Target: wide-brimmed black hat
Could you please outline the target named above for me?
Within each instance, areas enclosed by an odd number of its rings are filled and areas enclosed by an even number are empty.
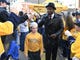
[[[51,2],[47,4],[49,5],[46,6],[46,9],[48,7],[52,7],[55,11],[56,9],[55,4]]]
[[[10,5],[10,2],[8,2],[5,0],[0,0],[0,2],[7,3],[5,4]]]

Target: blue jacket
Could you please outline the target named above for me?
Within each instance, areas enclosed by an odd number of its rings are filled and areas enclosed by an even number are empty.
[[[9,19],[14,25],[14,29],[21,23],[25,22],[26,20],[27,19],[28,19],[29,18],[24,19],[26,18],[24,17],[28,17],[26,16],[20,17],[15,14],[16,13],[11,12],[10,15]]]
[[[18,59],[19,57],[19,47],[16,43],[15,41],[12,41],[9,48],[8,53],[8,55],[12,56],[13,59]]]
[[[15,13],[11,12],[10,14],[10,18],[9,19],[14,25],[14,29],[16,29],[16,28],[19,24],[20,23],[20,19]]]

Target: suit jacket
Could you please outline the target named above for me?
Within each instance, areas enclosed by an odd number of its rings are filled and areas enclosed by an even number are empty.
[[[48,14],[43,15],[41,19],[41,23],[40,21],[39,26],[40,28],[43,24],[45,27],[45,35],[47,39],[49,38],[53,40],[53,39],[49,37],[51,34],[56,34],[57,37],[54,39],[58,39],[54,41],[57,41],[62,32],[64,28],[63,22],[61,16],[58,14],[54,13],[54,17],[51,19],[50,19]]]

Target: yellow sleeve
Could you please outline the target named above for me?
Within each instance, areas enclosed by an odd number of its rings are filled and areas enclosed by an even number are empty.
[[[13,24],[9,21],[2,23],[1,21],[0,24],[0,36],[4,35],[8,35],[13,33]]]
[[[78,48],[78,49],[74,56],[80,59],[80,48]]]
[[[27,57],[28,55],[28,37],[27,35],[25,39],[24,49],[24,53]]]
[[[71,51],[74,55],[75,56],[79,58],[80,58],[80,38],[79,36],[71,46]]]
[[[43,49],[44,51],[43,46],[43,38],[41,34],[40,42],[41,40],[40,46],[40,50],[42,56],[43,53]]]

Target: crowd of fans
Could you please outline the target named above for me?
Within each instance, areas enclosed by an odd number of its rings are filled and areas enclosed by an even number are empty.
[[[5,2],[6,6],[8,4],[5,0],[1,0],[3,1],[0,1],[0,7],[1,5],[0,10],[0,38],[1,36],[0,41],[0,60],[7,60],[11,57],[15,60],[19,60],[19,50],[25,53],[23,54],[30,60],[41,60],[41,55],[42,57],[44,52],[45,54],[45,59],[48,60],[56,60],[58,50],[59,46],[60,48],[63,53],[60,55],[63,55],[64,58],[68,60],[80,60],[80,11],[77,11],[73,13],[71,13],[67,11],[67,15],[64,14],[64,12],[59,14],[58,14],[55,12],[56,8],[53,2],[52,4],[51,2],[46,6],[44,7],[47,9],[47,13],[43,14],[44,15],[34,14],[32,17],[31,13],[27,13],[29,14],[22,12],[24,11],[20,11],[18,15],[17,16],[14,12],[10,12],[8,13],[5,8],[7,8],[3,5]],[[17,43],[20,42],[19,44]]]

